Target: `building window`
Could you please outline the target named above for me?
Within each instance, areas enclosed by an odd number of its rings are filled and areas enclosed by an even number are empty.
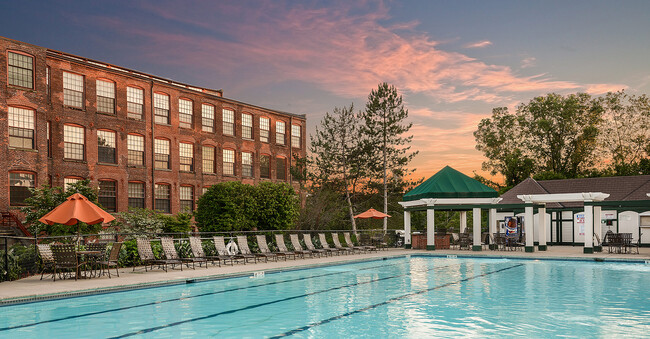
[[[235,151],[230,149],[224,149],[223,152],[223,174],[226,175],[233,175],[235,174],[234,170],[235,158]]]
[[[179,153],[180,171],[185,171],[190,172],[194,170],[193,148],[193,144],[189,143],[184,143],[180,142],[179,145]]]
[[[253,168],[252,153],[248,152],[242,152],[242,176],[249,177],[253,177]]]
[[[67,191],[70,187],[70,185],[74,184],[84,179],[77,177],[65,177],[64,180],[64,191]]]
[[[222,113],[223,127],[223,134],[226,135],[234,135],[234,111],[229,109],[223,109]]]
[[[34,143],[35,115],[33,110],[14,107],[8,107],[8,112],[9,146],[12,147],[28,149],[34,149]]]
[[[263,142],[269,142],[270,132],[270,121],[269,119],[264,117],[260,117],[259,121],[260,125],[260,141]]]
[[[213,132],[214,130],[214,116],[215,110],[214,106],[207,104],[202,104],[202,131],[207,132]]]
[[[193,186],[180,186],[180,192],[179,190],[180,200],[180,212],[191,213],[194,209],[194,203]]]
[[[140,135],[129,134],[127,137],[128,161],[128,166],[144,166],[144,151],[145,147],[144,142],[144,137]]]
[[[127,117],[138,120],[142,120],[144,103],[144,93],[143,89],[131,87],[127,87]]]
[[[112,131],[102,130],[97,130],[98,144],[98,161],[101,163],[116,163],[116,133]]]
[[[47,156],[51,158],[52,156],[52,148],[51,129],[51,123],[52,122],[48,121],[46,123],[46,132],[47,152]]]
[[[169,125],[170,123],[169,96],[164,94],[154,93],[154,122],[160,124],[165,124]]]
[[[30,190],[35,187],[35,176],[33,173],[17,172],[9,172],[10,192],[10,206],[18,206],[25,205],[24,200],[32,196]]]
[[[263,178],[270,178],[270,156],[266,155],[261,155],[260,158],[260,177]]]
[[[154,150],[154,163],[154,168],[159,169],[170,169],[170,141],[166,139],[155,139]]]
[[[145,190],[144,183],[138,182],[128,182],[128,208],[145,208]]]
[[[205,194],[209,189],[209,187],[202,187],[202,194]]]
[[[249,114],[242,114],[242,138],[249,139],[253,139],[253,116]]]
[[[12,52],[8,52],[8,68],[7,72],[8,76],[8,84],[14,86],[33,89],[33,57],[26,55]]]
[[[277,121],[276,124],[276,144],[283,145],[285,145],[285,123],[281,121]]]
[[[50,76],[51,72],[50,66],[47,66],[46,69],[46,91],[48,99],[48,103],[51,103],[51,80]]]
[[[279,180],[285,180],[287,179],[286,166],[286,162],[285,158],[280,157],[276,157],[276,178]]]
[[[107,81],[101,80],[96,80],[97,102],[97,112],[111,114],[115,114],[115,83]]]
[[[99,180],[99,186],[98,201],[106,211],[111,212],[116,212],[117,208],[117,200],[116,181],[110,180]]]
[[[166,184],[155,184],[154,190],[155,196],[155,209],[164,213],[171,213],[170,198],[170,185]]]
[[[291,135],[291,139],[292,147],[299,148],[301,147],[301,127],[298,125],[292,125]]]
[[[216,173],[215,168],[215,147],[209,146],[203,146],[202,149],[202,169],[203,173]]]
[[[71,125],[64,125],[64,158],[67,159],[80,160],[84,160],[85,148],[85,131],[83,127]]]
[[[193,104],[191,100],[183,99],[179,99],[179,126],[183,128],[192,128],[192,120]]]
[[[84,77],[81,75],[65,72],[63,72],[63,83],[64,105],[79,108],[83,108],[84,81]]]

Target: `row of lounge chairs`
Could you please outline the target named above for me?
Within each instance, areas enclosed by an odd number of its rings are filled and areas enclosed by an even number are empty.
[[[291,234],[290,239],[293,249],[289,250],[286,245],[282,234],[275,234],[275,243],[278,249],[277,251],[270,251],[265,235],[255,235],[259,252],[254,252],[250,250],[247,236],[241,235],[236,237],[237,246],[233,246],[229,249],[223,236],[214,236],[212,240],[216,251],[215,255],[206,255],[200,238],[195,236],[188,237],[192,256],[186,258],[179,256],[171,237],[164,237],[160,238],[164,258],[155,258],[151,245],[150,240],[142,238],[136,240],[140,263],[144,265],[145,271],[156,264],[166,272],[171,265],[172,269],[178,266],[182,270],[183,266],[195,268],[195,264],[203,265],[207,268],[209,263],[216,265],[240,263],[246,264],[252,262],[256,263],[260,261],[268,262],[269,259],[275,261],[281,258],[285,260],[289,259],[338,255],[374,251],[378,249],[374,246],[356,246],[352,243],[350,235],[347,231],[344,235],[346,246],[340,244],[338,233],[332,233],[333,248],[329,246],[325,233],[318,233],[321,248],[316,248],[309,234],[303,234],[303,240],[306,248],[303,248],[298,234]]]

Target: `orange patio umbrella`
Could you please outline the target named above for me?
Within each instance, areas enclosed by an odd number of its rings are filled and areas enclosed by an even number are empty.
[[[386,217],[391,217],[391,216],[378,211],[372,208],[370,208],[370,209],[362,213],[355,216],[354,217],[354,218],[367,219],[371,218],[376,219],[382,219]]]
[[[90,201],[84,196],[78,193],[75,193],[64,202],[38,220],[41,222],[51,225],[55,224],[74,225],[80,221],[90,225],[105,222],[109,222],[115,219],[113,216],[106,212]]]

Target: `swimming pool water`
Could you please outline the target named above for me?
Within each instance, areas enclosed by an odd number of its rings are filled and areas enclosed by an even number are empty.
[[[637,264],[491,259],[449,259],[436,257],[412,256],[267,274],[262,278],[243,277],[210,281],[0,307],[0,337],[20,338],[89,337],[269,337],[284,336],[326,338],[351,337],[403,337],[416,338],[436,336],[567,337],[646,337],[650,335],[650,265]]]

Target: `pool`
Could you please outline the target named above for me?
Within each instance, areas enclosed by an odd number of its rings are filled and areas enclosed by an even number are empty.
[[[493,259],[451,259],[438,257],[410,256],[265,274],[257,277],[233,278],[0,307],[0,337],[22,338],[43,337],[154,337],[158,338],[202,336],[231,337],[276,337],[285,336],[327,338],[340,337],[402,337],[461,336],[484,337],[490,336],[535,337],[567,336],[572,337],[642,337],[650,335],[650,265],[641,264]]]

